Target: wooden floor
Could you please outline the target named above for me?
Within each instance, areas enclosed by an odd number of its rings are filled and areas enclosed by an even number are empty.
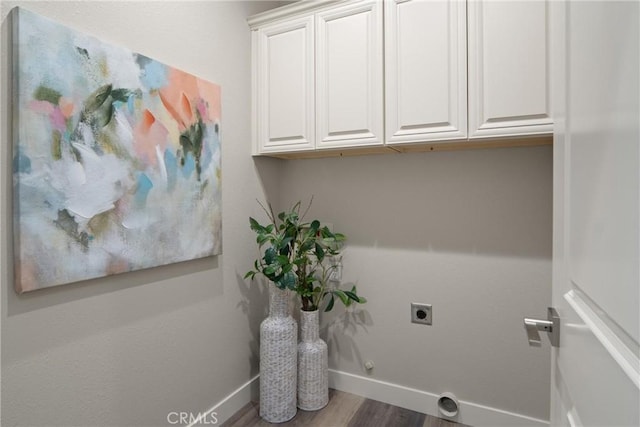
[[[287,427],[292,426],[303,427],[467,427],[462,424],[457,423],[372,400],[351,394],[331,389],[329,393],[329,404],[321,410],[308,412],[299,410],[294,418],[286,423],[272,424],[261,419],[259,415],[259,406],[257,402],[251,402],[224,423],[222,427],[257,427],[278,426]]]

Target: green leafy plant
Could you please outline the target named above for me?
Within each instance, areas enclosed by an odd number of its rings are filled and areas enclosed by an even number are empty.
[[[253,218],[249,218],[251,228],[257,235],[256,241],[261,255],[254,263],[254,269],[245,274],[245,278],[254,278],[259,273],[271,281],[280,289],[287,289],[297,293],[301,301],[302,311],[313,311],[318,309],[326,297],[331,297],[324,311],[332,310],[336,297],[346,306],[356,303],[365,303],[366,299],[358,295],[355,285],[348,291],[330,286],[332,271],[340,266],[335,261],[339,254],[346,237],[342,234],[333,232],[316,220],[305,222],[304,218],[312,202],[300,216],[301,202],[297,202],[289,211],[274,215],[271,205],[268,210],[261,204],[271,223],[263,225]]]

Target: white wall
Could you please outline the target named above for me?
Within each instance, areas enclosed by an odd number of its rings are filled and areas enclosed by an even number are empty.
[[[255,199],[264,197],[263,186],[273,186],[275,162],[262,161],[260,177],[250,156],[250,35],[245,17],[276,6],[273,2],[29,2],[3,1],[0,6],[1,30],[1,154],[0,171],[2,339],[2,426],[24,425],[35,426],[143,426],[167,424],[168,411],[204,411],[257,374],[257,328],[264,314],[265,300],[259,287],[248,288],[241,277],[250,266],[255,249],[247,218],[260,212]],[[194,261],[18,295],[13,290],[11,266],[11,169],[8,100],[10,39],[9,10],[19,5],[112,43],[118,44],[222,85],[223,180],[223,256]]]
[[[317,218],[330,223],[349,238],[344,257],[344,280],[356,282],[360,293],[369,299],[359,315],[347,316],[342,309],[324,317],[324,336],[329,341],[330,368],[367,377],[363,362],[372,359],[375,365],[371,378],[437,394],[448,390],[463,400],[544,420],[549,419],[550,352],[547,338],[541,349],[529,347],[523,325],[523,316],[545,316],[551,298],[552,148],[548,147],[514,148],[287,161],[282,163],[280,193],[283,208],[300,199],[306,201],[314,194],[314,201],[308,219]],[[410,324],[410,302],[433,303],[433,326]],[[425,412],[436,413],[435,408],[424,408]]]

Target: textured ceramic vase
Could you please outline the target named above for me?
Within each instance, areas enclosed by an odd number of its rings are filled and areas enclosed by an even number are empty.
[[[309,411],[321,409],[328,404],[328,356],[327,345],[319,336],[319,314],[318,310],[312,311],[301,311],[300,315],[301,337],[301,341],[298,345],[298,407],[303,410]]]
[[[288,291],[277,288],[274,284],[270,282],[269,287],[270,302],[269,307],[269,316],[261,323],[260,330],[260,416],[265,420],[272,423],[278,423],[287,421],[293,418],[297,412],[296,404],[297,378],[296,374],[297,366],[297,324],[291,316],[290,295]]]

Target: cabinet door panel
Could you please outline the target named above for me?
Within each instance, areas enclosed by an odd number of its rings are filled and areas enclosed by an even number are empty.
[[[397,0],[386,2],[385,35],[386,134],[388,143],[415,142],[465,138],[467,117],[466,64],[466,2],[455,0],[422,1],[418,0]]]
[[[546,1],[470,1],[468,5],[469,21],[469,136],[474,137],[547,133],[552,132],[552,122],[550,116],[549,83],[548,14]]]
[[[258,152],[294,151],[314,149],[315,132],[314,83],[313,18],[312,16],[263,28],[258,31],[258,53],[261,57],[256,60],[258,74],[256,92],[257,100]]]
[[[383,112],[382,99],[382,17],[379,4],[375,2],[365,2],[321,12],[317,15],[317,38],[316,42],[317,148],[330,148],[382,144]]]

